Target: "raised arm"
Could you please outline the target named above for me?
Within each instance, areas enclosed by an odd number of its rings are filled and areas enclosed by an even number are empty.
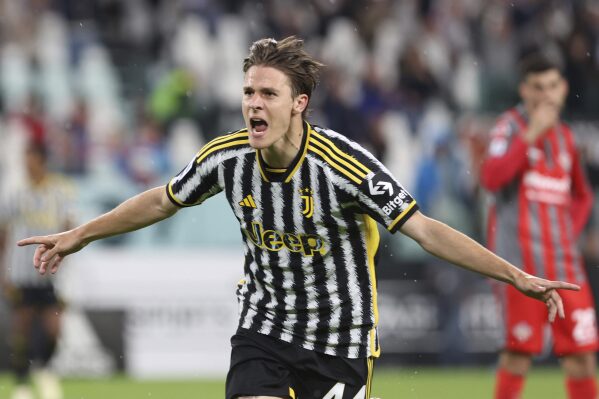
[[[31,237],[21,240],[17,244],[21,246],[39,244],[35,252],[33,262],[36,267],[42,275],[48,270],[55,273],[64,257],[80,250],[88,244],[96,240],[137,230],[155,223],[172,216],[180,208],[173,204],[167,196],[164,185],[146,191],[127,200],[112,210],[80,226],[68,231],[52,235]]]
[[[524,171],[528,162],[527,153],[528,147],[533,145],[548,132],[550,127],[555,125],[559,117],[559,108],[549,103],[543,102],[536,107],[530,115],[529,125],[520,132],[514,132],[507,117],[502,118],[491,131],[491,139],[488,154],[481,168],[481,183],[483,187],[492,192],[499,191],[509,184]]]
[[[413,216],[409,218],[401,228],[400,231],[415,240],[429,253],[456,265],[492,278],[511,284],[526,295],[545,302],[549,309],[549,318],[552,322],[557,314],[563,318],[564,312],[562,301],[555,289],[579,290],[579,286],[568,283],[541,279],[526,273],[488,250],[467,236],[436,220],[427,217],[417,211]]]

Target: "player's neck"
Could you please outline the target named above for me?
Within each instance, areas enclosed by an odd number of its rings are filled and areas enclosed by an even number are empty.
[[[265,162],[270,166],[274,168],[285,168],[289,167],[299,152],[301,146],[303,135],[303,120],[300,118],[293,118],[289,128],[280,139],[267,148],[261,151],[262,156]]]

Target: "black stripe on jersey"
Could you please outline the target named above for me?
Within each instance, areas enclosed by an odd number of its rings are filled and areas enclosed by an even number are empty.
[[[317,258],[320,254],[315,254],[309,267],[304,268],[303,263],[303,256],[297,262],[298,268],[293,270],[294,282],[294,289],[296,296],[295,307],[300,310],[297,314],[297,320],[295,324],[292,343],[300,345],[303,343],[306,336],[306,329],[309,319],[308,310],[308,298],[305,285],[305,274],[311,272],[310,269],[314,269],[316,265],[320,263]],[[301,186],[296,189],[311,187],[310,170],[307,163],[299,170]],[[311,218],[302,217],[303,221],[302,226],[302,230],[308,233],[312,233],[316,232],[316,227]],[[299,205],[293,204],[294,208]]]
[[[284,207],[282,213],[282,218],[286,231],[296,231],[297,227],[294,220],[294,214],[293,210],[294,206],[294,190],[282,189]],[[275,310],[275,319],[278,324],[277,327],[280,328],[278,337],[281,337],[286,319],[285,303],[284,298],[278,298],[278,305]],[[293,252],[289,251],[288,254],[289,258],[288,262],[288,266],[295,265],[301,265],[302,263],[303,256],[301,252]],[[293,274],[293,283],[292,288],[294,293],[301,277],[298,279],[297,273],[293,269],[289,269]],[[284,187],[289,187],[294,182],[282,186]],[[294,308],[297,308],[297,296],[296,299]]]
[[[251,157],[246,156],[242,158],[236,158],[230,162],[226,163],[223,168],[223,180],[226,182],[230,182],[230,184],[225,184],[225,195],[229,204],[234,204],[233,191],[235,179],[235,170],[238,162],[246,162],[246,159]],[[244,276],[249,276],[250,274],[247,266],[253,261],[252,253],[249,249],[247,242],[243,240],[244,245],[246,246],[245,253]],[[245,302],[246,298],[252,293],[252,286],[255,291],[255,289],[252,278],[245,278],[245,283],[247,291],[246,291],[242,300]],[[248,310],[248,306],[244,306],[239,320],[243,321]],[[241,231],[241,237],[243,238],[243,231]]]
[[[256,277],[258,281],[266,281],[266,274],[263,269],[267,267],[272,275],[273,279],[272,284],[276,286],[282,284],[284,277],[280,267],[280,263],[276,252],[271,252],[266,249],[259,248],[254,245],[251,246],[258,264],[258,270]],[[263,183],[261,195],[262,221],[264,229],[271,229],[275,228],[272,185]],[[266,318],[265,316],[271,312],[265,306],[271,302],[272,298],[266,287],[263,287],[264,296],[260,299],[256,305],[258,312],[252,321],[252,329],[259,331],[262,327]],[[278,306],[282,298],[276,298]]]
[[[240,327],[245,322],[250,306],[250,297],[257,294],[258,290],[256,283],[258,281],[265,281],[266,275],[262,266],[267,260],[267,255],[263,252],[259,250],[244,237],[244,243],[247,249],[244,267],[245,272],[249,277],[251,283],[245,296],[243,310],[240,316]],[[248,171],[247,178],[242,178],[242,176],[235,176],[241,182],[242,188],[242,196],[250,194],[257,194],[252,192],[253,185],[252,178],[256,164],[255,152],[251,152],[245,158],[242,170]],[[256,305],[258,312],[265,316],[264,306],[271,301],[271,295],[262,287],[261,291],[264,296],[258,300]],[[244,214],[244,220],[247,226],[251,226],[253,219],[253,212],[258,211],[248,208],[248,212]],[[256,330],[259,330],[264,319],[257,321],[258,316],[254,316],[249,325]],[[251,265],[255,265],[257,270],[252,270]],[[264,198],[262,193],[259,198]],[[265,203],[271,201],[261,201]],[[234,200],[235,205],[238,202]]]
[[[325,264],[320,264],[315,269],[315,285],[319,287],[317,300],[318,304],[318,314],[319,320],[316,327],[316,341],[315,350],[321,352],[325,351],[331,333],[330,326],[333,312],[331,300],[331,294],[327,289],[327,279]],[[324,173],[318,173],[316,177],[317,181],[320,201],[316,205],[321,208],[321,213],[324,221],[326,221],[327,225],[333,227],[334,231],[327,239],[331,248],[341,248],[341,241],[338,226],[333,217],[330,216],[333,211],[331,205],[331,198],[334,194],[330,192],[331,187]],[[337,290],[340,285],[337,281]]]
[[[218,138],[213,140],[204,146],[196,156],[196,162],[199,163],[207,157],[212,153],[216,151],[238,145],[244,145],[249,143],[248,135],[247,131],[244,130],[236,133]]]
[[[353,156],[348,154],[337,147],[330,139],[326,137],[322,134],[318,132],[313,130],[311,136],[312,139],[328,149],[346,163],[346,166],[351,166],[358,175],[364,176],[370,173],[372,171],[368,168],[357,159]]]
[[[368,268],[368,260],[366,257],[366,244],[363,239],[363,235],[359,225],[356,219],[358,215],[346,209],[341,209],[342,215],[347,224],[347,233],[348,237],[352,237],[353,241],[351,246],[354,264],[346,264],[346,268],[354,268],[356,275],[357,282],[366,282],[370,280]],[[372,326],[374,317],[372,313],[370,284],[361,284],[360,293],[362,304],[361,336],[359,341],[363,342],[368,335]],[[359,350],[358,357],[365,357],[367,354],[365,346],[360,345]],[[353,308],[357,304],[351,304]]]
[[[223,178],[225,182],[231,182],[231,184],[225,184],[225,194],[230,205],[234,203],[233,192],[235,177],[235,170],[238,162],[245,162],[246,158],[252,158],[247,156],[242,158],[236,158],[230,162],[226,163],[223,168]],[[253,260],[252,253],[244,236],[244,232],[240,230],[242,236],[243,242],[246,247],[245,253],[244,276],[252,276],[248,266]],[[242,299],[243,303],[247,303],[247,299],[256,289],[253,278],[250,277],[245,279],[246,290]],[[239,319],[241,324],[245,318],[248,310],[248,305],[244,306]]]
[[[342,245],[341,238],[347,238],[347,232],[341,232],[342,228],[331,218],[329,229],[331,233],[330,237],[332,241],[331,244],[330,254],[335,265],[335,271],[339,300],[342,305],[339,324],[338,337],[338,342],[336,348],[337,355],[343,357],[348,357],[349,352],[349,348],[348,344],[351,343],[351,336],[349,328],[352,326],[352,307],[348,306],[351,302],[349,288],[349,280],[347,272],[344,266],[349,263],[345,256]]]

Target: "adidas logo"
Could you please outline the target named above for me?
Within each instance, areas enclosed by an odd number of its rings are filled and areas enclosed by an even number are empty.
[[[255,203],[251,194],[249,195],[247,195],[243,200],[239,202],[239,205],[243,207],[257,208]]]

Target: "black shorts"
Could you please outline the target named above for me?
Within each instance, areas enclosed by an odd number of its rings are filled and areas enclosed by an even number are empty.
[[[232,348],[230,368],[226,379],[226,399],[232,399],[242,396],[270,396],[293,399],[321,399],[326,396],[338,399],[356,399],[369,398],[373,365],[373,358],[348,359],[315,352],[262,334],[239,328],[237,332],[231,339]]]
[[[10,295],[10,301],[13,307],[17,308],[23,306],[48,307],[62,304],[58,297],[53,286],[44,286],[42,287],[15,287],[13,291]]]

